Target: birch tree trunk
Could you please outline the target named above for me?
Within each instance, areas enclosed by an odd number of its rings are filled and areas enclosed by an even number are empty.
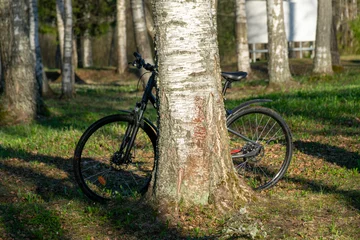
[[[236,20],[236,31],[237,59],[237,63],[238,71],[244,71],[249,73],[251,72],[250,63],[249,51],[247,35],[247,22],[246,17],[245,0],[236,0],[235,2],[235,6],[236,12],[235,10]]]
[[[38,5],[37,0],[30,0],[30,45],[33,52],[34,53],[35,69],[36,78],[39,86],[41,96],[42,95],[52,95],[53,93],[49,85],[44,69],[42,62],[41,49],[40,50],[39,37],[39,26],[38,9]]]
[[[268,45],[269,55],[268,68],[270,81],[270,85],[275,85],[283,87],[285,83],[291,80],[291,75],[289,67],[287,41],[286,37],[284,21],[283,4],[283,0],[267,0],[267,14],[268,36]]]
[[[65,14],[64,4],[64,0],[56,0],[56,13],[58,38],[60,47],[61,59],[63,59],[64,43],[65,24],[64,22]]]
[[[189,1],[184,0],[155,0],[154,7],[155,25],[157,34],[156,39],[156,44],[158,51],[158,61],[159,69],[158,80],[160,108],[159,113],[160,131],[158,143],[158,164],[147,197],[160,205],[160,210],[168,211],[170,203],[177,205],[181,200],[184,204],[193,205],[208,205],[212,204],[222,210],[227,210],[246,202],[251,193],[236,173],[229,153],[228,136],[225,124],[225,116],[223,100],[221,93],[221,83],[215,12],[216,12],[212,0]]]
[[[71,0],[65,0],[65,26],[64,43],[62,71],[62,89],[61,98],[72,98],[74,94],[74,82],[73,59],[73,37],[72,8],[72,4]]]
[[[14,123],[30,121],[34,119],[40,106],[41,100],[39,93],[39,87],[36,80],[34,56],[30,46],[29,5],[29,1],[25,0],[2,0],[0,3],[0,31],[7,34],[0,34],[0,50],[3,69],[2,68],[5,82],[4,91],[0,104],[0,122],[3,124],[14,124]]]
[[[332,2],[328,0],[318,0],[318,14],[317,21],[316,40],[314,66],[313,72],[317,74],[333,74],[332,68],[331,55],[330,47],[331,39],[332,15]]]
[[[117,73],[122,74],[126,71],[128,67],[127,50],[127,44],[126,39],[127,35],[126,30],[126,1],[124,0],[117,0],[117,22],[116,26],[117,40]]]
[[[131,5],[134,25],[135,33],[135,39],[137,47],[137,51],[141,54],[144,59],[151,64],[154,64],[152,50],[150,44],[150,42],[147,30],[146,25],[145,19],[144,4],[143,0],[131,0]],[[141,71],[143,74],[146,70],[142,69]]]
[[[83,55],[82,56],[83,67],[89,67],[93,66],[92,49],[92,44],[90,35],[89,30],[86,30],[83,37],[83,42],[81,46],[82,46],[83,50],[81,51]]]
[[[153,40],[155,36],[155,32],[154,23],[153,17],[150,10],[149,9],[149,8],[146,4],[145,7],[145,16],[146,24],[148,32],[148,33]]]

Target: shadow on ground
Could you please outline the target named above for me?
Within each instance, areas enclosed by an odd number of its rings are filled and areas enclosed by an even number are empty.
[[[334,146],[328,144],[324,144],[317,142],[307,142],[299,140],[294,142],[295,147],[300,151],[308,155],[316,156],[317,157],[321,156],[324,160],[328,162],[333,163],[341,167],[345,167],[349,169],[355,169],[360,173],[360,157],[359,153],[347,151],[346,149]]]

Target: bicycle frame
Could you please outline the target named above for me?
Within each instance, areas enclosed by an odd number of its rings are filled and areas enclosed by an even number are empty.
[[[147,107],[149,100],[153,105],[156,110],[157,108],[156,101],[156,97],[152,93],[152,89],[156,86],[156,82],[155,77],[156,73],[154,70],[148,81],[140,103],[136,103],[134,110],[131,112],[122,110],[120,111],[130,113],[133,115],[134,123],[128,126],[125,133],[124,138],[120,146],[119,152],[120,152],[122,159],[125,159],[125,163],[131,162],[130,156],[130,152],[134,143],[137,134],[139,129],[140,125],[143,124],[144,118],[144,113]],[[157,132],[157,128],[148,120],[146,119],[144,120],[151,125]],[[125,152],[122,156],[122,154],[125,149]]]
[[[147,107],[148,102],[151,102],[155,109],[158,109],[156,97],[152,94],[152,90],[156,85],[156,70],[152,70],[152,74],[150,76],[146,86],[140,103],[136,103],[134,110],[132,112],[128,111],[121,110],[121,112],[132,114],[134,120],[133,124],[129,125],[125,133],[124,138],[121,144],[119,151],[122,159],[125,159],[125,163],[131,162],[130,153],[140,126],[145,120],[155,131],[158,135],[158,130],[156,126],[144,117],[144,113]],[[225,109],[227,121],[231,118],[232,114],[253,104],[258,104],[273,101],[269,99],[252,99],[254,100],[247,101],[241,104],[235,108],[231,110]],[[255,141],[248,138],[240,133],[237,132],[230,128],[228,128],[228,131],[233,134],[234,134],[248,142],[258,145],[259,149],[258,151],[254,151],[246,154],[233,154],[232,157],[237,158],[251,157],[256,155],[260,149],[261,146]],[[226,91],[232,81],[224,77],[226,81],[222,90],[223,95],[225,100]],[[125,154],[122,154],[124,151],[125,150]]]

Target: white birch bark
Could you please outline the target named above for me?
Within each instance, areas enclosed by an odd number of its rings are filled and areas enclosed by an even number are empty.
[[[332,63],[330,46],[331,40],[332,15],[332,2],[328,0],[318,0],[318,12],[316,36],[315,56],[314,61],[314,67],[313,72],[319,74],[333,74],[332,67]]]
[[[285,30],[284,17],[283,4],[283,0],[267,0],[267,14],[268,36],[268,48],[269,54],[268,69],[269,75],[270,85],[275,85],[282,86],[287,81],[291,80],[291,75],[289,67],[288,54],[288,49],[286,35]]]
[[[45,72],[42,62],[41,49],[40,50],[39,35],[39,29],[38,6],[38,0],[30,0],[30,46],[34,54],[35,67],[36,79],[37,79],[40,91],[40,94],[47,95],[51,92],[50,88]]]
[[[127,35],[126,30],[126,1],[124,0],[117,0],[117,22],[116,26],[117,40],[117,73],[121,74],[125,73],[126,69],[128,68],[127,49],[127,44],[126,39]]]
[[[65,16],[64,0],[56,0],[56,16],[57,22],[58,38],[60,47],[61,59],[63,59],[64,43],[65,24],[64,22]]]
[[[73,74],[74,76],[73,67],[73,33],[72,8],[72,4],[71,0],[65,0],[65,26],[64,43],[62,71],[62,93],[61,97],[68,98],[72,98],[74,93],[74,81]]]
[[[40,98],[37,81],[35,75],[35,67],[34,56],[30,46],[29,5],[29,1],[23,0],[2,0],[0,3],[0,31],[7,34],[0,34],[0,51],[3,69],[3,77],[5,81],[4,92],[2,100],[0,103],[0,110],[2,117],[1,122],[7,124],[12,124],[32,120],[35,118],[39,106]]]
[[[143,0],[131,0],[131,4],[133,20],[134,24],[135,35],[135,39],[137,47],[137,50],[148,63],[153,64],[153,62],[154,64],[152,51],[146,25],[145,19],[144,4]],[[146,70],[142,69],[141,72],[142,73],[146,72]]]
[[[236,16],[236,41],[237,49],[236,47],[237,53],[237,63],[238,71],[244,71],[249,73],[251,72],[250,63],[249,51],[247,35],[247,24],[246,15],[245,0],[236,0],[235,2]]]
[[[155,37],[155,33],[154,22],[151,12],[149,9],[149,8],[146,4],[145,7],[145,16],[146,24],[148,32],[148,33],[152,39]]]
[[[158,54],[158,60],[159,70],[158,79],[160,108],[159,113],[160,122],[159,147],[159,159],[155,175],[152,181],[152,196],[161,205],[166,205],[170,202],[177,203],[182,200],[186,204],[213,204],[221,209],[231,208],[236,200],[246,201],[246,193],[249,193],[246,187],[242,188],[235,172],[229,152],[228,139],[225,123],[224,107],[221,92],[221,83],[219,57],[217,42],[217,35],[214,2],[210,0],[189,1],[181,0],[155,0],[154,4],[155,10],[156,43]]]
[[[83,67],[89,67],[93,66],[92,51],[92,46],[91,37],[89,31],[90,30],[86,30],[83,37],[83,42],[82,46],[83,50],[82,51],[83,55],[82,57]]]

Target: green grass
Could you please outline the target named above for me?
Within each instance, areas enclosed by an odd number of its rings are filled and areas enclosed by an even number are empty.
[[[136,91],[136,82],[117,85],[78,85],[76,98],[68,101],[61,101],[55,98],[45,100],[51,115],[40,119],[34,123],[0,128],[0,176],[2,180],[0,184],[0,239],[114,239],[120,236],[126,239],[190,239],[229,236],[227,229],[237,226],[237,230],[230,233],[249,238],[252,234],[240,232],[239,227],[243,226],[260,238],[277,239],[360,239],[360,211],[360,133],[360,74],[355,69],[337,74],[332,77],[315,79],[309,76],[296,77],[295,80],[301,83],[301,87],[289,91],[268,93],[262,84],[247,83],[235,84],[228,94],[227,106],[231,108],[247,100],[254,98],[268,98],[274,101],[263,105],[277,110],[286,120],[292,129],[295,146],[293,160],[285,177],[272,189],[258,193],[258,201],[249,204],[246,217],[241,214],[230,217],[219,218],[213,215],[211,209],[194,209],[188,212],[176,223],[170,223],[160,219],[155,209],[134,200],[120,200],[117,205],[101,205],[90,202],[80,191],[74,181],[71,160],[76,143],[85,129],[94,121],[104,116],[116,113],[120,109],[130,109],[143,93]],[[149,107],[148,117],[156,122],[156,112]],[[60,86],[52,83],[53,90],[59,92]]]

